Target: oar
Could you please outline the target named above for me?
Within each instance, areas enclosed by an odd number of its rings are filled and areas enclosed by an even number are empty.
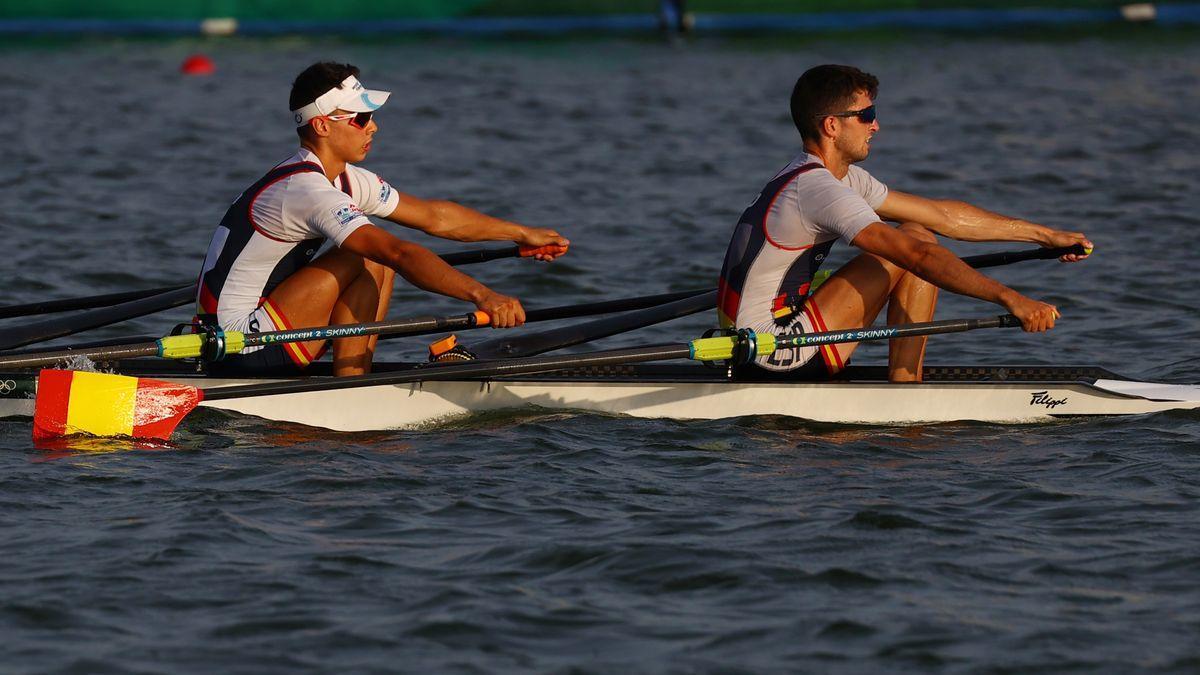
[[[530,323],[630,311],[657,306],[709,292],[709,289],[696,289],[694,290],[658,294],[615,300],[539,309],[526,309],[526,323]],[[396,335],[381,335],[381,340],[409,337],[410,335],[394,334]]]
[[[540,254],[548,254],[561,255],[567,252],[568,246],[547,245],[542,247],[524,246],[513,246],[501,248],[454,252],[440,255],[443,260],[449,264],[454,266],[481,263],[499,259],[514,257],[533,257]]]
[[[144,357],[158,357],[170,359],[196,358],[203,356],[210,359],[218,359],[228,354],[237,354],[250,347],[281,343],[334,339],[384,334],[416,335],[488,325],[490,318],[484,311],[446,317],[420,317],[388,321],[254,333],[226,331],[215,334],[211,340],[207,334],[171,335],[148,341],[116,345],[31,352],[18,355],[0,355],[0,367],[19,369],[54,364],[70,358],[81,357],[105,361]]]
[[[88,296],[83,297],[0,306],[0,318],[10,318],[110,306],[185,288],[192,288],[192,284],[178,285],[131,291]]]
[[[51,319],[6,329],[0,331],[0,350],[11,349],[38,342],[49,340],[159,312],[195,302],[195,287],[188,286],[155,295],[121,303],[113,306],[94,309],[70,316]]]
[[[963,257],[963,262],[976,269],[992,267],[1032,260],[1045,260],[1056,259],[1066,255],[1090,255],[1093,250],[1077,244],[1072,246],[1051,248],[1041,248],[1018,251],[1001,252]],[[810,286],[810,293],[814,291],[829,278],[832,270],[820,270],[814,278]]]
[[[490,324],[484,311],[455,316],[402,318],[391,321],[337,325],[326,328],[279,330],[268,333],[240,333],[230,330],[222,335],[223,345],[216,346],[228,354],[234,354],[253,346],[313,340],[335,340],[339,337],[357,337],[363,335],[379,335],[382,340],[480,327]],[[71,358],[81,357],[108,362],[115,360],[142,357],[157,357],[178,359],[203,357],[208,335],[142,336],[124,340],[116,339],[100,340],[46,350],[30,350],[0,354],[0,368],[21,369],[59,363]],[[701,291],[682,291],[578,305],[568,305],[525,311],[527,323],[629,310],[658,305],[706,292]]]
[[[1033,260],[1047,260],[1056,259],[1066,255],[1090,255],[1093,249],[1077,244],[1072,246],[1051,248],[1041,248],[1018,251],[1001,252],[964,257],[962,260],[975,268],[983,268],[1006,265],[1018,262]]]
[[[506,335],[469,346],[471,350],[481,359],[521,357],[545,353],[715,308],[717,294],[713,291],[705,295],[695,294],[688,298],[637,312],[529,334]],[[990,267],[1028,260],[1057,258],[1069,254],[1089,254],[1080,245],[1070,247],[1044,248],[971,256],[962,259],[973,267]],[[826,272],[815,279],[811,287],[813,290],[830,275]]]
[[[660,345],[573,354],[486,361],[452,362],[408,370],[339,378],[301,380],[206,389],[145,378],[61,370],[45,370],[40,374],[35,409],[34,440],[42,440],[69,434],[117,435],[166,439],[182,418],[204,400],[210,401],[441,380],[503,377],[591,366],[603,366],[674,359],[727,360],[739,353],[744,361],[771,354],[775,349],[811,345],[878,340],[967,331],[976,329],[1020,326],[1020,322],[1011,314],[991,318],[946,320],[904,325],[782,336],[741,331],[738,335],[697,339],[688,343]]]
[[[499,337],[470,346],[471,351],[482,359],[522,357],[544,353],[686,316],[715,308],[717,292],[712,290],[671,302],[598,320],[548,330],[530,334]]]
[[[217,359],[227,354],[237,354],[249,347],[272,344],[378,335],[389,337],[408,337],[452,330],[463,330],[490,325],[487,313],[474,312],[444,317],[418,317],[375,322],[257,333],[226,331],[210,339],[206,334],[174,335],[123,342],[107,341],[100,344],[78,345],[52,350],[42,350],[0,355],[0,368],[22,369],[55,364],[71,358],[84,357],[94,360],[107,361],[144,357],[157,357],[175,359],[203,357]],[[526,322],[546,321],[583,315],[618,311],[632,307],[660,304],[706,292],[701,290],[638,297],[621,300],[529,310],[526,314]]]
[[[188,285],[155,295],[92,310],[68,317],[52,319],[0,331],[0,350],[12,349],[33,343],[45,341],[132,319],[185,305],[195,300],[195,285]],[[542,247],[514,246],[504,248],[464,251],[440,255],[450,265],[472,264],[510,257],[530,257],[544,253],[560,254],[566,252],[566,247],[550,245]]]

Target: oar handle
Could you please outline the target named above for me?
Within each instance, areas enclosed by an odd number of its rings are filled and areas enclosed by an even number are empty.
[[[452,266],[480,263],[498,259],[516,257],[533,257],[539,255],[549,255],[556,257],[567,252],[568,247],[553,244],[539,247],[529,246],[513,246],[502,248],[455,252],[440,255],[441,259]]]
[[[518,252],[519,257],[534,257],[540,255],[548,255],[555,257],[565,254],[568,250],[569,246],[551,244],[539,247],[527,246],[523,246],[519,247]]]
[[[1028,260],[1044,260],[1060,258],[1065,255],[1090,255],[1093,250],[1080,244],[1064,247],[1030,249],[1025,251],[1002,252],[965,257],[961,259],[973,268],[982,268],[1005,265]]]
[[[503,248],[463,251],[441,254],[441,259],[448,264],[454,266],[480,263],[503,258],[518,257],[520,249],[516,245]]]
[[[558,256],[566,252],[567,246],[550,245],[539,247],[514,245],[509,247],[449,253],[440,255],[443,261],[453,266],[481,263],[504,258],[525,257],[530,257],[542,254]]]

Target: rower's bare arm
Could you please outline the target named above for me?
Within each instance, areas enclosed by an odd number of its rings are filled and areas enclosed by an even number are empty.
[[[443,200],[425,200],[401,193],[399,205],[387,218],[396,223],[417,229],[433,236],[458,241],[470,242],[481,241],[511,241],[520,245],[538,247],[555,245],[562,248],[562,252],[539,253],[535,259],[549,261],[564,253],[570,242],[555,230],[542,228],[532,228],[491,216],[454,202]]]
[[[873,223],[861,231],[852,242],[856,247],[885,259],[944,289],[1000,305],[1019,318],[1025,331],[1038,332],[1053,328],[1059,313],[1054,306],[1031,299],[978,272],[942,246],[914,238],[900,230],[882,223]]]
[[[877,211],[879,215],[892,220],[918,223],[938,234],[961,241],[1004,241],[1037,243],[1044,247],[1066,247],[1078,244],[1089,250],[1094,246],[1083,233],[1058,230],[1024,220],[1001,215],[959,200],[936,200],[898,191],[891,191]],[[1060,258],[1067,262],[1082,260],[1088,256],[1071,254]]]
[[[488,313],[492,327],[503,328],[521,325],[526,320],[523,308],[517,299],[497,293],[447,263],[423,246],[402,240],[375,225],[363,225],[343,241],[341,248],[390,267],[415,286],[422,289],[473,303],[478,309]]]

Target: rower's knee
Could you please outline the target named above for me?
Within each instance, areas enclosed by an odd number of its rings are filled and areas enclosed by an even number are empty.
[[[906,222],[899,225],[898,229],[919,240],[930,243],[937,243],[937,239],[935,234],[922,225],[914,222]]]
[[[363,258],[363,271],[374,279],[375,285],[381,289],[391,287],[394,281],[395,273],[391,267]]]

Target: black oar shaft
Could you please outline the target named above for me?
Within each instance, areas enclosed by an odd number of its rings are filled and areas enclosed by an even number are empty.
[[[261,384],[205,389],[204,400],[223,400],[258,396],[299,393],[438,380],[497,377],[548,372],[579,367],[602,366],[688,358],[691,351],[688,345],[671,344],[650,347],[632,348],[582,354],[545,356],[496,361],[475,361],[435,365],[399,372],[376,373],[362,376]]]
[[[175,285],[134,291],[113,293],[57,300],[11,305],[0,307],[0,318],[8,318],[112,306],[118,304],[191,287],[190,285]]]
[[[1054,259],[1067,255],[1085,255],[1087,252],[1083,246],[1078,244],[1073,246],[1053,248],[1042,248],[1019,251],[1002,252],[963,257],[962,260],[974,268],[982,268],[1000,266],[1028,260],[1045,260]]]
[[[1012,313],[994,317],[971,319],[955,319],[873,328],[854,329],[806,334],[784,335],[776,337],[776,347],[796,347],[879,340],[962,332],[984,328],[1021,327],[1021,323]]]
[[[389,321],[288,330],[245,334],[245,343],[247,347],[278,343],[347,338],[384,334],[392,334],[408,336],[476,327],[481,322],[475,313],[445,317],[421,317]]]
[[[244,346],[249,347],[278,343],[347,338],[374,335],[386,337],[408,337],[454,330],[465,330],[481,326],[479,313],[471,313],[446,317],[419,317],[377,322],[244,334]],[[160,343],[154,338],[143,338],[133,343],[112,341],[73,345],[51,350],[37,350],[20,353],[0,354],[0,366],[17,369],[35,367],[58,363],[76,357],[110,361],[148,356],[158,356]],[[707,291],[687,291],[596,303],[546,308],[527,312],[527,322],[545,321],[579,315],[635,308],[639,306],[652,306],[694,296]]]
[[[643,309],[693,297],[709,292],[711,288],[684,291],[643,296],[633,298],[550,308],[526,310],[526,322],[545,321]]]
[[[472,346],[472,350],[481,358],[504,358],[529,356],[563,348],[712,309],[716,306],[717,291],[713,290],[671,302],[599,320],[549,330],[533,334],[497,338]]]
[[[195,296],[195,283],[183,285],[86,297],[0,307],[0,319],[33,314],[92,308],[81,314],[48,320],[0,331],[0,350],[12,349],[37,342],[41,342],[163,311],[194,302]],[[518,246],[466,251],[443,254],[439,256],[450,265],[474,264],[504,258],[522,256],[522,248]]]
[[[711,289],[697,289],[693,290],[652,295],[616,300],[538,309],[526,309],[526,323],[532,323],[643,309],[653,307],[707,293]],[[409,334],[384,335],[379,339],[391,339],[414,336],[418,334],[408,333]]]
[[[10,349],[38,342],[45,341],[112,324],[195,302],[195,291],[192,285],[163,293],[111,306],[86,311],[72,316],[55,318],[21,326],[0,330],[0,350]]]
[[[100,348],[87,349],[65,348],[67,349],[32,352],[21,355],[0,355],[0,367],[18,369],[32,368],[54,364],[81,357],[96,360],[115,361],[123,359],[157,356],[159,349],[157,341],[147,343],[131,344]]]
[[[425,317],[379,322],[243,334],[243,347],[250,347],[281,343],[346,338],[375,335],[383,333],[401,333],[407,335],[415,335],[476,327],[480,319],[474,314],[447,317]],[[163,355],[159,352],[162,344],[176,338],[165,338],[160,341],[156,340],[140,343],[82,348],[75,346],[57,350],[41,351],[18,355],[0,355],[0,367],[17,368],[28,368],[57,363],[71,358],[84,357],[95,360],[113,361],[123,359]]]
[[[439,255],[449,265],[454,266],[481,263],[504,258],[519,257],[521,249],[518,245],[501,248],[454,252]]]

